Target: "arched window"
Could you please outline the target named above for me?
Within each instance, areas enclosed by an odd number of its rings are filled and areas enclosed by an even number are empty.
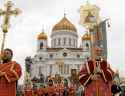
[[[69,45],[71,45],[71,38],[69,38]]]
[[[53,65],[52,67],[52,65],[48,66],[50,67],[50,72],[48,73],[52,74]]]
[[[40,45],[40,49],[44,48],[43,47],[43,42],[41,42]]]
[[[86,43],[86,48],[89,49],[89,45],[90,44]]]
[[[69,64],[67,64],[67,74],[69,74]]]
[[[60,45],[60,43],[61,39],[59,37],[58,39],[58,45]]]
[[[73,39],[73,44],[75,47],[75,39]]]
[[[43,67],[39,66],[39,75],[42,74],[42,68]]]
[[[64,36],[64,46],[66,43],[66,38]]]
[[[56,39],[54,39],[54,47],[56,44]]]

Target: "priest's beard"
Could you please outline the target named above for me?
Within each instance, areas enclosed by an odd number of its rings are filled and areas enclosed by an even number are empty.
[[[2,58],[3,62],[3,63],[7,63],[11,61],[12,57],[4,57]]]

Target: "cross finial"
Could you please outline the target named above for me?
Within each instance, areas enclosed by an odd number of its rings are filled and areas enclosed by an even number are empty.
[[[15,16],[19,14],[20,12],[18,8],[16,8],[13,10],[12,11],[12,6],[15,5],[11,2],[13,1],[10,1],[6,0],[5,6],[5,10],[0,9],[0,16],[4,15],[2,16],[4,16],[3,20],[2,29],[4,33],[8,32],[9,24],[10,17],[11,15],[15,15]]]

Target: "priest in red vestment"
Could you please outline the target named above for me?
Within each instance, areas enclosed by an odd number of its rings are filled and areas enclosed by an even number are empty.
[[[113,76],[114,72],[113,71],[110,67],[106,60],[104,60],[100,58],[99,58],[95,60],[86,60],[88,61],[84,64],[83,65],[80,70],[79,76],[79,80],[81,83],[85,88],[85,96],[112,96],[111,91],[111,83]]]
[[[48,85],[45,89],[45,94],[47,94],[47,96],[56,96],[56,90],[54,85],[53,84],[53,80],[50,79],[48,82]]]
[[[20,78],[21,74],[21,69],[20,65],[16,62],[15,61],[11,61],[13,56],[13,54],[12,50],[8,49],[6,49],[2,52],[1,59],[2,57],[2,62],[4,63],[0,64],[0,96],[16,96],[16,94],[17,80]]]
[[[32,96],[33,95],[33,91],[31,87],[32,86],[28,86],[24,88],[24,96]]]
[[[62,82],[58,82],[60,83],[54,84],[56,91],[56,96],[63,96],[64,90],[64,86]]]

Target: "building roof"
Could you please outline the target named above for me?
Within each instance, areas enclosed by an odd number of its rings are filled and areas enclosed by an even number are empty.
[[[46,41],[47,37],[47,33],[46,35],[44,31],[40,33],[37,38],[38,40],[45,39]]]
[[[70,30],[66,32],[77,32],[77,31],[74,25],[64,16],[53,28],[52,31],[55,32],[62,30]]]
[[[91,35],[87,33],[82,36],[82,40],[91,40]]]

